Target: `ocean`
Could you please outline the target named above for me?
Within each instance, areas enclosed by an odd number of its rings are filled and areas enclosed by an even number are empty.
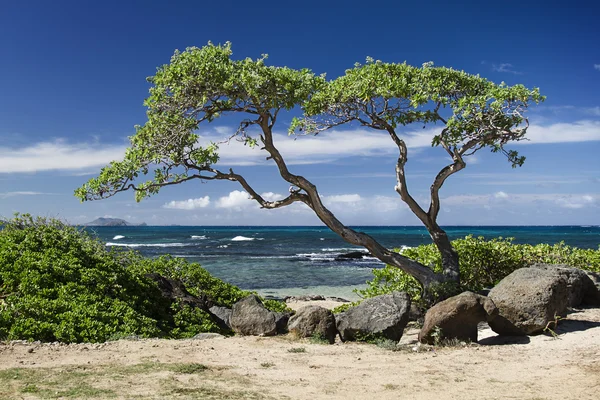
[[[206,226],[145,226],[141,227],[89,227],[85,229],[95,233],[109,247],[114,247],[135,249],[145,256],[152,257],[168,254],[199,263],[213,275],[244,289],[253,290],[264,295],[278,297],[288,295],[315,294],[343,297],[352,300],[358,297],[352,290],[364,287],[366,281],[372,279],[372,268],[383,268],[383,264],[373,257],[359,260],[341,260],[337,258],[340,254],[363,249],[348,244],[325,227]],[[517,227],[495,226],[456,226],[445,228],[451,238],[461,238],[470,234],[487,238],[502,237],[515,237],[515,243],[539,244],[544,243],[554,244],[562,241],[571,246],[597,249],[600,243],[600,226],[521,226]],[[421,227],[366,227],[353,227],[372,236],[389,249],[431,243],[427,230]]]

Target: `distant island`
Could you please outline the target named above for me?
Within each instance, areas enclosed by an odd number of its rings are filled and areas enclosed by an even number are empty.
[[[148,226],[145,222],[138,224],[134,224],[118,218],[108,218],[100,217],[90,222],[82,224],[85,226]]]

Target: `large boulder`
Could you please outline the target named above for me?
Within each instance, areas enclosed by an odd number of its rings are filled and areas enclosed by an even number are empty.
[[[392,292],[394,293],[382,295],[367,299],[359,304],[336,316],[336,325],[342,341],[363,340],[382,338],[399,341],[408,322],[409,312],[411,303],[410,298],[405,292]]]
[[[434,344],[434,339],[433,334],[436,328],[441,330],[441,338],[454,338],[466,341],[476,342],[478,338],[477,326],[479,322],[487,321],[493,318],[498,314],[498,310],[493,301],[486,297],[470,292],[465,292],[447,299],[435,305],[428,310],[426,314],[423,326],[418,336],[419,341],[425,343]]]
[[[521,268],[510,274],[491,290],[488,296],[499,309],[499,315],[488,322],[493,331],[502,335],[527,335],[541,333],[550,321],[554,321],[556,316],[565,316],[569,301],[569,293],[566,279],[560,274],[540,268]]]
[[[288,331],[295,336],[305,338],[305,337],[318,336],[327,340],[333,345],[337,332],[335,318],[331,310],[315,305],[308,305],[297,310],[296,314],[291,317],[288,323]]]
[[[595,306],[600,305],[600,296],[597,288],[594,282],[588,274],[583,270],[562,264],[545,264],[540,263],[532,265],[532,268],[542,269],[556,274],[562,277],[566,280],[568,293],[568,307],[576,307],[583,304]]]
[[[258,296],[254,295],[250,295],[234,304],[230,318],[230,323],[232,330],[236,333],[244,335],[270,336],[286,332],[287,324],[290,315],[287,313],[277,313],[266,309]]]

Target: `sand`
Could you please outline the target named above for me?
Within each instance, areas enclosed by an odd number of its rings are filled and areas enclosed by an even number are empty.
[[[289,337],[238,337],[195,340],[122,340],[100,344],[63,345],[16,342],[0,344],[0,398],[49,398],[252,399],[545,399],[600,399],[600,309],[584,309],[573,312],[557,328],[558,339],[544,335],[508,340],[498,337],[488,328],[481,328],[479,344],[439,348],[416,347],[416,329],[407,329],[401,343],[401,350],[396,351],[370,344],[337,342],[333,345],[312,343],[308,340],[295,340]],[[298,302],[290,305],[299,307],[310,303]],[[315,304],[331,306],[335,304],[316,301]]]

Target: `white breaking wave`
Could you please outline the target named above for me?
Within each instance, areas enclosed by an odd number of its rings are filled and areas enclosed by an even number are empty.
[[[113,240],[119,240],[125,238],[125,236],[121,235],[117,235],[113,237]]]
[[[191,235],[191,239],[200,240],[201,240],[208,238],[204,235]]]
[[[228,245],[219,245],[218,248],[228,248]]]
[[[338,252],[357,251],[365,251],[364,248],[360,247],[354,247],[352,248],[322,248],[321,251],[326,252]]]
[[[251,238],[242,236],[237,236],[233,238],[232,237],[231,241],[251,241],[255,240],[255,238]]]
[[[105,246],[112,246],[129,247],[133,248],[142,247],[183,247],[188,246],[191,244],[179,243],[162,243],[148,244],[144,244],[132,243],[134,244],[118,243],[109,242],[105,244],[107,245]]]

